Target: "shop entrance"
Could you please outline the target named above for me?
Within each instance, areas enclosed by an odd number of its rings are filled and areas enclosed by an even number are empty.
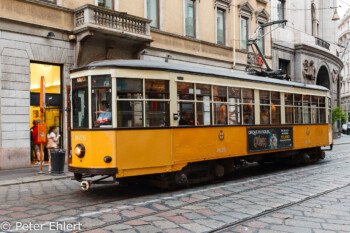
[[[63,125],[62,122],[62,88],[61,84],[62,80],[62,65],[51,64],[36,62],[31,62],[30,65],[30,121],[31,133],[34,125],[34,121],[40,120],[40,84],[41,76],[45,76],[46,108],[44,119],[47,125],[47,134],[50,127],[53,126],[56,128],[57,133],[61,135],[61,138],[57,141],[58,148],[62,148],[63,137],[62,132]],[[31,139],[31,156],[30,154],[32,165],[37,161],[37,157],[34,148],[34,143]],[[48,161],[48,155],[47,150],[45,145],[44,147],[44,161]]]

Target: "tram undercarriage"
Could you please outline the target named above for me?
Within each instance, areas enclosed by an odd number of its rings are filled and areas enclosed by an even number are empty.
[[[164,173],[140,176],[136,176],[116,179],[115,175],[108,174],[106,175],[87,175],[78,173],[74,173],[74,179],[82,183],[80,185],[83,191],[89,190],[93,184],[112,184],[118,182],[121,184],[134,184],[143,183],[165,189],[170,189],[174,188],[187,187],[191,185],[206,182],[210,182],[225,177],[232,176],[236,170],[248,166],[253,163],[263,164],[266,163],[279,163],[292,165],[296,166],[314,163],[325,158],[325,151],[320,148],[322,147],[316,147],[300,150],[296,150],[277,152],[246,156],[213,160],[190,163],[181,170],[176,172]],[[91,179],[96,176],[101,176],[97,179]],[[110,181],[106,179],[111,178]]]

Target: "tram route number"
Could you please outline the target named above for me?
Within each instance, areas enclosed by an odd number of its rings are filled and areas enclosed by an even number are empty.
[[[86,136],[84,135],[75,135],[75,140],[80,141],[86,141]]]
[[[217,148],[217,152],[219,153],[223,153],[226,152],[226,148]]]

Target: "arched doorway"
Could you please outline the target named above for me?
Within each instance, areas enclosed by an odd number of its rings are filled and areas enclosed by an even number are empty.
[[[317,77],[316,84],[319,85],[323,86],[329,89],[330,89],[330,83],[329,74],[327,68],[325,66],[321,66],[321,67],[318,72]]]

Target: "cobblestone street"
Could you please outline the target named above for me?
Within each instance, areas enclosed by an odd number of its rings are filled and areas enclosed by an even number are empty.
[[[348,168],[350,161],[349,152],[350,144],[336,145],[333,151],[327,151],[326,159],[307,166],[292,167],[275,164],[255,165],[237,171],[234,177],[211,184],[203,184],[181,190],[169,191],[163,191],[149,186],[97,185],[88,192],[81,192],[79,183],[68,179],[45,181],[14,185],[0,186],[0,222],[9,222],[13,228],[4,232],[24,232],[28,231],[17,227],[19,223],[37,224],[43,227],[41,231],[34,230],[31,232],[61,232],[68,231],[95,232],[251,232],[350,232],[350,172]],[[68,230],[59,225],[51,226],[51,222],[82,224],[78,229]]]

